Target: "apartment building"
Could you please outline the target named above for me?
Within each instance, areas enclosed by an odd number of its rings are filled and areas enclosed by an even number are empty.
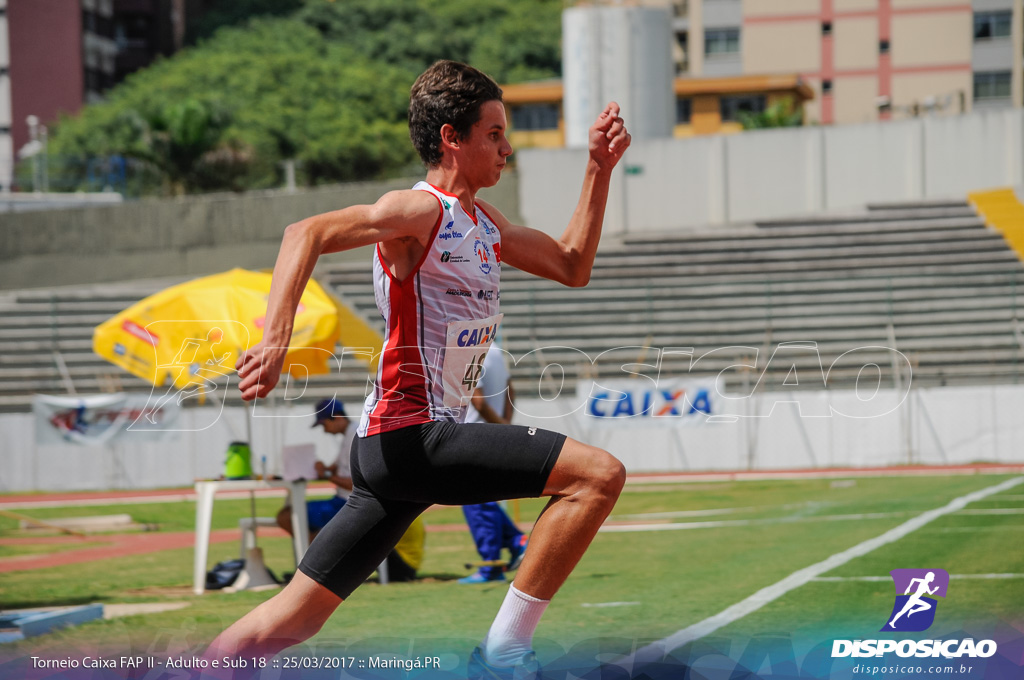
[[[0,192],[9,190],[12,179],[14,156],[13,140],[11,135],[13,119],[11,100],[10,73],[10,50],[8,30],[7,0],[0,0]]]
[[[160,55],[169,55],[181,47],[183,41],[186,11],[201,12],[203,8],[199,0],[0,0],[0,191],[10,191],[13,180],[13,169],[19,153],[30,140],[29,116],[35,116],[41,126],[49,125],[63,113],[74,114],[85,104],[101,99],[104,93],[132,72],[148,65]]]
[[[678,0],[669,3],[675,16],[673,26],[679,48],[675,56],[679,75],[697,78],[796,73],[816,92],[806,109],[807,120],[824,124],[864,122],[911,117],[927,113],[948,114],[993,107],[1022,106],[1022,71],[1024,19],[1021,0]],[[756,99],[747,104],[756,108],[764,104]]]

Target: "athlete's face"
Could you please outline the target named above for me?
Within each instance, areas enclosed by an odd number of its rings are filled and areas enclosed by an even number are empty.
[[[490,100],[481,105],[479,121],[471,127],[469,134],[460,144],[463,158],[461,170],[475,179],[475,183],[482,187],[492,186],[498,182],[501,172],[505,167],[507,158],[512,154],[513,150],[505,135],[507,123],[503,104],[497,100]]]

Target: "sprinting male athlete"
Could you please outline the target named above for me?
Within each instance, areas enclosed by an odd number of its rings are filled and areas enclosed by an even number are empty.
[[[626,478],[622,463],[605,451],[538,428],[493,424],[461,424],[484,356],[499,326],[498,291],[502,263],[572,287],[587,285],[600,238],[611,172],[631,142],[616,103],[609,103],[589,131],[589,154],[578,205],[560,239],[509,222],[498,210],[475,197],[480,188],[496,185],[511,153],[501,89],[486,74],[464,64],[441,60],[426,70],[412,86],[409,116],[410,136],[427,169],[426,179],[411,190],[389,192],[372,205],[359,205],[305,219],[287,227],[274,271],[263,340],[241,356],[237,364],[243,400],[265,397],[278,382],[298,303],[319,255],[375,244],[373,280],[377,305],[386,322],[385,344],[372,393],[368,396],[350,458],[354,489],[347,504],[316,537],[289,585],[224,631],[209,648],[207,655],[270,656],[317,633],[331,614],[372,573],[418,515],[432,504],[461,505],[524,497],[551,497],[532,531],[529,549],[484,641],[469,657],[469,677],[534,678],[538,671],[531,640],[542,613],[585,551],[615,503]]]

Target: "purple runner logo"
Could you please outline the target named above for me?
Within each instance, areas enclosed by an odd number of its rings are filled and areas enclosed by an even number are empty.
[[[895,569],[890,572],[897,594],[893,609],[888,621],[881,631],[921,632],[926,630],[933,624],[936,612],[937,601],[930,596],[946,597],[949,581],[949,574],[941,569]]]

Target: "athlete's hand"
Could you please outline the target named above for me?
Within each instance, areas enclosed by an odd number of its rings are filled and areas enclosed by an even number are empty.
[[[610,170],[616,165],[629,145],[631,138],[620,115],[620,109],[618,103],[610,102],[589,131],[589,151],[591,160],[597,164],[601,169]]]
[[[277,384],[281,374],[287,347],[266,347],[262,341],[241,355],[235,365],[239,378],[239,388],[245,401],[266,397]]]

